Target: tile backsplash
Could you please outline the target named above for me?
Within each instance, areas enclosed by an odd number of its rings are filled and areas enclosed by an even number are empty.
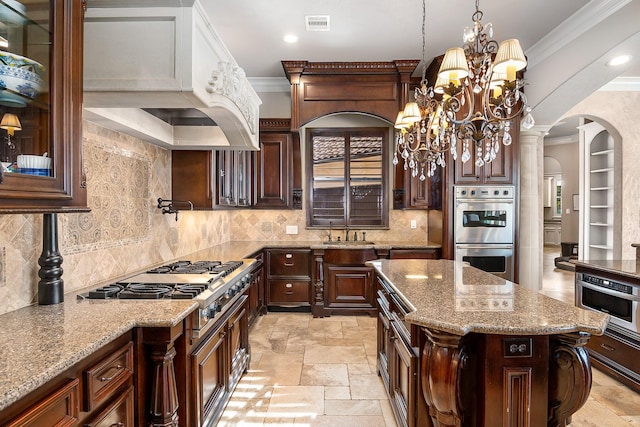
[[[218,211],[180,211],[177,222],[174,215],[163,215],[157,205],[157,198],[171,199],[170,151],[130,136],[118,133],[85,121],[83,125],[83,159],[87,176],[89,213],[58,214],[59,251],[63,257],[62,267],[65,293],[121,277],[150,265],[157,264],[230,240],[249,241],[321,241],[326,239],[327,230],[305,230],[305,210],[253,210],[245,209]],[[0,315],[37,302],[38,259],[42,250],[42,215],[30,214],[0,215]],[[367,230],[367,239],[374,242],[389,241],[426,242],[428,222],[425,211],[392,211],[390,215],[391,230]],[[298,226],[298,234],[286,234],[287,225]],[[417,229],[409,229],[410,220],[417,220]],[[335,230],[334,235],[342,235],[343,231]]]

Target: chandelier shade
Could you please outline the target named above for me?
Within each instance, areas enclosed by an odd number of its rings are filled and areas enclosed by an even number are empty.
[[[451,81],[455,81],[466,78],[469,74],[469,69],[463,48],[457,47],[448,49],[445,54],[438,74],[438,77]]]
[[[2,118],[0,122],[0,128],[6,130],[9,135],[13,136],[15,131],[21,131],[22,127],[17,115],[10,113],[5,113]]]
[[[502,42],[499,46],[498,51],[495,57],[493,65],[493,73],[507,74],[507,80],[511,81],[515,81],[515,72],[519,71],[525,68],[527,64],[526,58],[518,40],[516,39],[510,39]]]

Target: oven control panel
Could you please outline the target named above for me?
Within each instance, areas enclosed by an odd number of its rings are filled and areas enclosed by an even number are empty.
[[[514,199],[514,186],[455,186],[455,194],[457,199]]]
[[[583,273],[581,278],[578,280],[588,283],[605,288],[632,295],[633,293],[633,287],[629,285],[611,280],[604,278]]]

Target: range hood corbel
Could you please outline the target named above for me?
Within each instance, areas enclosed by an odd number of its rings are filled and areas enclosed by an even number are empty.
[[[91,1],[85,17],[84,118],[106,127],[135,136],[170,149],[197,149],[228,148],[258,150],[258,129],[260,99],[214,29],[199,2],[158,2],[162,7],[147,2],[141,7],[133,7],[136,3],[121,0]],[[183,115],[195,112],[208,119],[198,123],[176,124],[166,118],[168,110]]]

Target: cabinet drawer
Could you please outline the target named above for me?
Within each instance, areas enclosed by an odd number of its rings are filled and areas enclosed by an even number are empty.
[[[267,254],[268,274],[270,276],[297,276],[310,277],[310,251],[306,249],[297,249],[295,250],[269,250]]]
[[[73,426],[78,419],[79,411],[79,380],[74,379],[56,391],[48,397],[37,403],[31,407],[16,419],[5,425],[8,427],[29,427],[53,425],[58,426]]]
[[[627,343],[620,340],[615,337],[605,333],[605,335],[599,336],[591,336],[587,346],[589,350],[595,352],[633,372],[633,373],[640,376],[640,360],[637,355],[640,349],[637,344],[631,342]]]
[[[131,386],[94,418],[91,422],[84,424],[84,427],[107,427],[120,426],[125,427],[134,425],[134,399],[133,386]]]
[[[121,385],[131,377],[133,373],[133,346],[132,341],[128,343],[108,356],[103,359],[95,365],[84,372],[85,388],[84,400],[85,410],[90,411],[115,393]]]
[[[269,304],[310,305],[310,282],[308,281],[269,280],[268,284],[269,298]]]

